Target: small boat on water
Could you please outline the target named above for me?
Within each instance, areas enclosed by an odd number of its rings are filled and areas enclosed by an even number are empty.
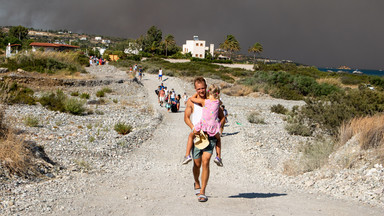
[[[363,74],[363,72],[362,72],[357,69],[351,73],[356,74]]]

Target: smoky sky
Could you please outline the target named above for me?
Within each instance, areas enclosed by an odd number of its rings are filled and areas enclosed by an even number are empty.
[[[334,67],[345,65],[355,68],[366,69],[384,69],[384,30],[383,26],[384,16],[384,1],[380,0],[209,0],[87,0],[0,0],[0,26],[19,25],[41,29],[66,29],[78,33],[85,33],[132,38],[137,38],[146,32],[150,26],[154,25],[163,31],[163,35],[172,34],[180,46],[195,35],[209,44],[214,42],[216,49],[225,39],[226,35],[231,34],[235,36],[241,45],[241,53],[246,54],[249,47],[256,42],[262,43],[264,50],[260,56],[276,59],[285,59],[297,62],[320,67]]]

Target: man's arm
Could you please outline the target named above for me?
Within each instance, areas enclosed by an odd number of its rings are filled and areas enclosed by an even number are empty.
[[[193,104],[189,99],[187,102],[187,105],[185,109],[184,116],[184,120],[187,125],[192,129],[194,128],[194,126],[191,121],[190,118],[191,115],[193,111],[193,107],[192,109]]]
[[[218,116],[218,117],[220,120],[221,128],[223,128],[225,123],[225,117],[222,109],[219,109]]]

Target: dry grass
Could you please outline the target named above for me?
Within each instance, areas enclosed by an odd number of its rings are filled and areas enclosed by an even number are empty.
[[[76,53],[72,52],[43,52],[37,51],[32,54],[38,59],[47,59],[52,58],[64,63],[71,64],[77,64],[76,57],[77,59]]]
[[[14,134],[16,134],[12,129],[8,129],[4,122],[4,106],[0,106],[0,163],[2,163],[3,168],[7,169],[10,175],[14,175],[25,176],[32,166],[31,157],[31,153],[29,152],[24,144],[24,140],[19,138]]]
[[[319,78],[321,79],[317,79],[317,81],[319,84],[326,83],[332,85],[334,85],[341,88],[346,88],[357,89],[358,87],[358,85],[347,85],[342,83],[340,79],[341,78]]]
[[[11,176],[12,175],[25,176],[28,172],[32,166],[31,157],[31,153],[27,149],[24,144],[24,140],[17,137],[13,131],[10,129],[3,139],[0,140],[0,160],[3,164],[4,168],[8,170]]]
[[[317,79],[317,81],[319,84],[326,83],[332,85],[339,86],[337,87],[342,87],[343,85],[340,79],[338,78],[319,78],[321,79]]]
[[[223,93],[230,96],[245,96],[253,92],[251,88],[246,86],[240,85],[235,85],[231,87],[223,89],[222,92]]]
[[[340,144],[343,145],[350,139],[357,134],[358,139],[361,149],[365,150],[373,148],[380,149],[384,148],[384,115],[377,115],[370,117],[361,117],[352,119],[349,123],[343,124],[340,130],[339,136],[340,140]]]
[[[122,100],[120,103],[122,108],[124,107],[128,107],[127,106],[136,108],[140,107],[140,104],[132,100]]]
[[[285,160],[283,167],[283,174],[290,176],[296,176],[302,173],[302,172],[296,161],[297,160],[290,159],[286,161]]]

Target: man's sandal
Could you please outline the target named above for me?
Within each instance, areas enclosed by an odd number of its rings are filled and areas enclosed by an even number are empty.
[[[201,202],[206,202],[208,199],[206,195],[200,194],[198,197],[198,201]]]
[[[195,185],[196,185],[194,182],[194,189],[195,195],[199,195],[200,193],[201,188],[196,188]]]

